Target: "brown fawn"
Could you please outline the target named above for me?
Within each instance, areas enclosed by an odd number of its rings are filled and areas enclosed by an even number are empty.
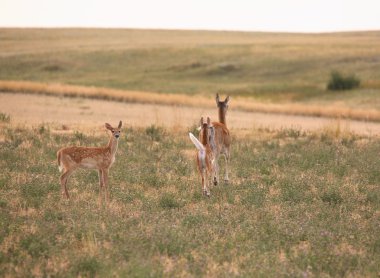
[[[201,176],[202,182],[203,192],[206,196],[210,197],[210,192],[208,188],[209,179],[209,175],[211,175],[214,171],[214,153],[212,149],[214,142],[214,133],[212,125],[209,117],[207,117],[207,122],[204,122],[203,116],[201,119],[201,128],[199,136],[199,140],[191,133],[189,133],[189,137],[197,149],[197,153],[196,158],[198,169]]]
[[[99,201],[101,202],[102,191],[104,191],[106,200],[109,201],[108,180],[109,169],[115,161],[115,156],[118,145],[118,141],[120,134],[120,130],[122,126],[122,122],[120,120],[118,127],[114,128],[108,123],[105,124],[106,129],[111,130],[111,135],[107,146],[103,147],[75,147],[77,146],[61,148],[57,153],[57,157],[59,169],[62,173],[60,180],[62,195],[65,195],[68,200],[69,196],[67,188],[67,183],[70,176],[76,169],[81,168],[98,170],[100,190],[99,195]]]
[[[220,101],[219,94],[216,94],[216,102],[218,110],[219,122],[213,122],[212,125],[215,131],[215,148],[214,150],[215,162],[214,176],[213,181],[216,186],[219,182],[219,167],[218,162],[220,155],[224,155],[225,159],[225,175],[224,180],[227,184],[229,180],[228,171],[228,166],[230,158],[230,150],[231,140],[230,133],[227,127],[226,120],[226,115],[228,108],[229,97],[228,95],[224,101]]]

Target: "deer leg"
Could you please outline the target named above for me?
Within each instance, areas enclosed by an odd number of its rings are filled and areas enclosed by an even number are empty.
[[[207,183],[208,183],[207,177],[206,170],[203,169],[201,173],[202,179],[203,194],[208,197],[210,197],[210,193],[207,187]]]
[[[224,155],[225,159],[225,175],[224,179],[225,183],[228,183],[229,182],[228,169],[229,159],[230,161],[230,154],[228,149]]]
[[[104,189],[104,177],[103,172],[100,168],[98,171],[99,179],[99,203],[102,204],[102,192]]]
[[[109,196],[108,179],[108,173],[109,173],[108,169],[104,170],[103,171],[103,177],[104,183],[104,187],[106,202],[109,203]]]
[[[219,184],[219,170],[218,159],[217,157],[214,161],[214,166],[213,164],[214,169],[213,173],[214,173],[213,179],[213,183],[215,186]]]
[[[68,179],[72,173],[74,171],[72,170],[65,170],[65,172],[61,175],[60,179],[62,195],[64,195],[68,200],[69,198],[69,194],[67,189],[67,185]]]

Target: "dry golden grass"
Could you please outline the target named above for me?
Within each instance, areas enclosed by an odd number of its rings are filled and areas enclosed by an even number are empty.
[[[156,104],[182,106],[211,108],[215,106],[213,99],[200,95],[169,94],[139,91],[120,90],[116,89],[70,85],[55,83],[47,83],[23,81],[10,81],[0,80],[0,92],[6,92],[40,94],[73,97],[81,97],[95,99],[101,99],[125,102],[149,104]],[[355,109],[341,105],[333,105],[329,106],[302,104],[297,103],[277,104],[263,103],[245,98],[233,98],[234,109],[252,112],[275,113],[294,115],[335,118],[341,118],[357,120],[372,121],[376,122],[380,121],[380,111],[373,109]],[[377,86],[376,81],[375,83],[366,86]]]
[[[1,28],[4,39],[0,40],[0,47],[3,51],[0,56],[11,56],[16,54],[35,53],[58,51],[77,50],[81,51],[96,50],[100,48],[108,50],[157,48],[171,46],[184,48],[209,45],[253,45],[263,51],[274,52],[267,45],[288,46],[288,50],[293,53],[297,52],[304,47],[311,48],[322,45],[331,45],[337,47],[330,47],[314,53],[316,57],[342,50],[342,40],[347,44],[353,43],[361,47],[371,45],[365,52],[377,53],[379,47],[378,40],[378,32],[350,32],[322,34],[273,33],[255,32],[236,32],[180,30],[111,29],[63,28],[46,29],[30,28]],[[347,48],[343,49],[353,54],[363,53],[363,48]]]
[[[236,100],[236,107],[248,111],[253,111],[269,113],[277,113],[295,115],[300,115],[320,117],[337,118],[342,118],[358,120],[373,121],[380,121],[380,111],[373,109],[355,109],[343,106],[333,105],[329,107],[317,105],[298,104],[294,103],[280,104],[269,104],[254,102],[248,102],[241,99]]]
[[[186,105],[193,106],[198,102],[196,98],[184,95],[162,94],[148,92],[120,90],[107,88],[92,87],[69,85],[54,83],[47,83],[23,81],[0,81],[0,91],[7,92],[18,92],[36,94],[56,95],[70,97],[82,97],[96,99],[101,99],[137,103],[153,103],[171,105]]]
[[[361,87],[363,88],[370,89],[380,89],[380,81],[378,80],[366,80],[366,81],[361,83]]]

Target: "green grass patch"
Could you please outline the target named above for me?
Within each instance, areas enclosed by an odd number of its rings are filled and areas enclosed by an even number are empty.
[[[380,179],[378,154],[380,150],[380,141],[377,137],[368,138],[353,136],[348,145],[339,138],[326,138],[321,134],[310,134],[295,130],[268,131],[255,129],[255,139],[235,137],[233,141],[230,183],[211,187],[211,198],[205,198],[202,194],[201,184],[193,156],[184,156],[194,150],[186,132],[172,136],[171,131],[155,126],[153,134],[160,133],[158,141],[145,129],[128,129],[125,136],[121,136],[115,164],[110,170],[110,186],[111,200],[108,206],[98,204],[99,186],[96,171],[76,171],[69,180],[70,201],[62,198],[59,183],[59,173],[55,164],[55,153],[60,147],[80,143],[103,145],[105,138],[84,134],[55,135],[48,126],[29,129],[8,127],[0,131],[4,139],[1,143],[0,202],[0,272],[2,276],[72,276],[93,277],[126,276],[130,277],[163,276],[263,276],[267,277],[294,276],[375,276],[379,273],[380,239],[378,231],[379,189]],[[21,137],[23,142],[16,142]]]
[[[172,194],[166,194],[160,197],[159,204],[162,208],[167,209],[179,208],[181,206],[178,200],[175,199],[175,195],[174,197]]]

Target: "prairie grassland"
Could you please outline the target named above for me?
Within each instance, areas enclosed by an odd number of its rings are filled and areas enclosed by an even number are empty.
[[[16,126],[5,116],[0,131],[0,217],[0,277],[47,276],[129,277],[196,276],[219,277],[280,277],[377,276],[380,272],[380,236],[378,232],[380,224],[380,180],[379,163],[380,141],[378,137],[365,137],[330,129],[319,133],[308,133],[294,129],[275,131],[253,129],[244,136],[233,137],[231,169],[231,183],[211,188],[211,198],[202,197],[200,182],[194,163],[194,149],[185,132],[178,133],[156,126],[139,129],[126,127],[121,138],[115,164],[110,172],[111,201],[108,207],[98,205],[98,178],[96,172],[77,171],[70,180],[69,187],[72,199],[68,201],[61,199],[55,153],[63,145],[101,145],[107,142],[104,132],[86,133],[79,131],[64,133],[46,125],[31,127]]]
[[[186,106],[123,102],[99,100],[79,97],[73,98],[37,94],[5,93],[0,93],[0,112],[7,118],[12,118],[13,124],[23,124],[37,126],[41,124],[49,124],[54,129],[82,129],[84,125],[103,129],[104,121],[110,121],[121,120],[130,127],[144,128],[154,125],[160,126],[180,132],[186,127],[199,124],[200,116],[209,116],[213,120],[217,120],[218,116],[214,100],[212,108],[201,105],[193,106]],[[352,132],[362,135],[371,136],[380,134],[380,122],[366,122],[340,118],[336,119],[271,113],[263,113],[244,111],[235,108],[235,99],[230,101],[231,106],[227,114],[228,120],[228,126],[233,127],[235,133],[241,134],[251,129],[264,128],[276,130],[294,128],[309,131],[318,131],[326,129],[336,129],[347,132]],[[208,100],[204,104],[212,101]]]
[[[193,95],[213,95],[217,92],[258,100],[264,102],[313,104],[323,106],[338,104],[342,107],[360,109],[380,109],[380,57],[380,39],[379,32],[364,32],[321,34],[288,34],[266,33],[142,30],[104,29],[0,29],[0,80],[30,81],[88,86],[136,91]],[[327,82],[332,69],[355,74],[363,81],[363,86],[351,92],[332,93],[325,90]]]
[[[199,108],[209,108],[215,106],[215,102],[212,98],[201,95],[170,94],[138,91],[130,91],[115,89],[96,87],[90,87],[74,85],[53,84],[37,82],[23,81],[0,81],[0,92],[13,93],[26,93],[33,94],[85,98],[107,100],[132,103],[153,104],[194,107]],[[234,108],[237,110],[251,112],[275,113],[293,115],[300,115],[317,117],[338,118],[367,121],[380,122],[380,110],[375,108],[369,109],[364,109],[349,107],[340,103],[336,104],[331,103],[328,106],[320,104],[280,103],[265,103],[242,97],[236,97],[233,101]]]

